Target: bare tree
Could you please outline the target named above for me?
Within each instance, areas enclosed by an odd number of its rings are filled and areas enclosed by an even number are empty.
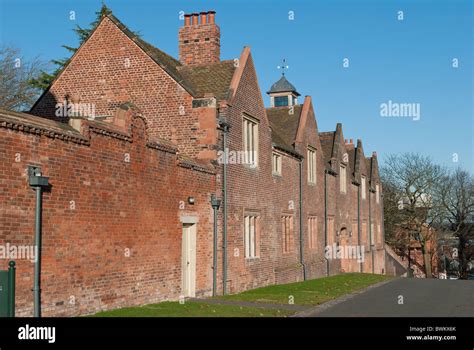
[[[442,220],[443,214],[442,207],[434,200],[437,188],[445,176],[445,170],[438,165],[434,164],[430,158],[414,153],[406,153],[399,155],[390,155],[381,170],[384,190],[388,188],[394,193],[386,199],[393,203],[383,203],[392,209],[390,213],[385,212],[385,216],[392,216],[391,220],[393,235],[392,239],[397,241],[401,248],[409,249],[410,242],[414,240],[419,243],[423,257],[423,262],[425,273],[428,278],[432,276],[432,256],[435,248],[430,244],[434,239],[434,228]]]
[[[470,222],[474,214],[474,178],[466,171],[458,167],[451,173],[445,176],[444,180],[438,188],[437,198],[441,203],[445,212],[445,220],[448,224],[448,228],[452,231],[452,233],[458,240],[458,255],[460,278],[467,279],[467,263],[473,257],[472,249],[469,249],[469,239],[474,233],[473,231],[474,223]]]
[[[11,46],[0,46],[0,74],[1,78],[0,89],[0,107],[18,111],[28,109],[35,102],[39,95],[40,90],[30,85],[30,81],[38,77],[44,64],[37,58],[29,61],[25,59],[21,56],[20,50]]]

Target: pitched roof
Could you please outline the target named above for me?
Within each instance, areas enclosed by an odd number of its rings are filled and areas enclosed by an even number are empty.
[[[217,99],[225,99],[229,90],[230,84],[235,68],[232,61],[224,61],[208,65],[192,66],[186,66],[171,56],[142,39],[125,26],[122,22],[110,12],[101,19],[107,18],[113,23],[131,40],[138,46],[156,63],[190,94],[195,97],[201,97],[207,93],[214,94]],[[37,100],[31,109],[42,99],[55,81],[65,69],[64,67],[56,78]],[[93,32],[99,27],[100,23],[88,37],[90,38]],[[87,38],[82,45],[88,40]],[[73,56],[77,54],[78,50]],[[68,64],[73,60],[71,59]]]
[[[345,149],[348,155],[348,164],[351,169],[351,173],[352,179],[354,179],[355,169],[355,149],[354,145],[347,145],[346,143],[345,148]]]
[[[235,69],[234,60],[228,60],[206,65],[195,65],[189,66],[183,64],[171,56],[145,41],[132,32],[111,13],[107,17],[132,40],[140,47],[158,64],[191,94],[195,97],[203,97],[205,93],[214,94],[217,100],[226,99],[228,94],[230,85]]]
[[[290,115],[290,107],[279,107],[267,108],[266,111],[268,120],[269,120],[272,131],[272,140],[276,143],[281,143],[281,145],[286,147],[292,149],[298,128],[302,106],[297,104],[293,109],[293,113]],[[277,135],[274,138],[273,134]]]
[[[270,94],[270,93],[287,92],[292,92],[299,96],[300,95],[297,91],[295,87],[288,81],[284,75],[279,79],[279,80],[272,85],[270,89],[267,93]]]
[[[196,97],[203,97],[205,93],[210,93],[214,94],[217,100],[224,100],[228,98],[229,87],[236,68],[233,59],[207,65],[191,66],[178,66],[177,70],[186,82],[194,89]]]
[[[190,94],[194,95],[194,91],[190,85],[185,82],[183,78],[178,71],[178,67],[182,65],[179,61],[152,45],[142,39],[136,34],[130,30],[117,18],[111,13],[110,13],[103,17],[106,17],[110,20],[128,37],[133,41],[154,61],[164,70],[175,80],[183,86]]]
[[[336,132],[333,131],[329,132],[320,132],[319,134],[321,146],[326,164],[330,164],[329,163],[332,157],[335,133]]]
[[[365,157],[365,159],[367,175],[369,179],[369,181],[371,181],[372,173],[372,168],[371,166],[372,162],[372,158],[370,157]]]

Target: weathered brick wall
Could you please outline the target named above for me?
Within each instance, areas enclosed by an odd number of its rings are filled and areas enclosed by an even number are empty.
[[[243,113],[246,113],[259,121],[259,151],[258,168],[253,168],[240,164],[228,164],[228,267],[229,291],[233,292],[274,283],[275,279],[274,269],[277,258],[281,253],[281,247],[278,242],[278,228],[280,224],[280,218],[272,216],[274,197],[272,193],[273,185],[271,161],[272,147],[270,130],[266,116],[262,98],[258,85],[254,66],[250,55],[244,68],[241,80],[232,103],[232,107],[228,109],[227,117],[230,124],[228,147],[230,151],[243,151],[243,145]],[[259,213],[261,226],[259,257],[254,259],[245,259],[244,230],[243,223],[245,211],[254,211]]]
[[[271,244],[272,249],[267,252],[272,255],[275,274],[275,282],[279,284],[298,281],[303,279],[302,270],[300,263],[300,241],[299,243],[300,235],[299,218],[300,214],[299,195],[299,161],[293,157],[282,153],[282,176],[273,176],[272,187],[273,199],[267,206],[273,222],[276,241],[272,245],[269,241],[267,245]],[[281,221],[282,216],[291,216],[292,220],[291,249],[287,252],[284,251],[284,233]],[[263,157],[268,157],[268,154],[262,154]]]
[[[296,281],[302,278],[302,269],[299,263],[299,160],[289,155],[282,156],[283,178],[272,177],[272,147],[271,134],[251,55],[246,64],[230,105],[225,108],[231,125],[228,147],[230,151],[243,151],[242,120],[244,112],[259,121],[259,166],[255,170],[241,164],[228,164],[228,291],[235,292],[270,284]],[[32,110],[34,114],[54,119],[55,105],[68,96],[76,102],[94,104],[96,115],[112,115],[121,103],[130,101],[139,108],[147,122],[149,134],[171,141],[177,148],[179,153],[202,159],[215,159],[217,148],[222,146],[222,134],[216,130],[217,109],[213,107],[192,108],[192,96],[186,91],[108,18],[105,18],[89,40],[82,46],[64,72]],[[308,144],[317,149],[317,185],[309,185],[307,181],[307,161],[303,160],[303,231],[305,259],[309,279],[322,276],[328,273],[324,256],[325,227],[324,208],[324,161],[313,109],[311,107],[302,139],[296,146],[296,150],[305,157]],[[166,195],[155,198],[146,186],[142,174],[127,186],[129,192],[136,191],[135,200],[152,212],[161,205],[168,206],[162,217],[164,224],[156,220],[144,229],[153,232],[168,229],[168,224],[180,226],[172,207],[176,192],[186,200],[187,191],[203,195],[213,189],[208,175],[186,177],[191,170],[170,170],[171,163],[176,162],[176,154],[166,154],[169,164],[157,170],[158,177],[150,183],[165,189]],[[338,176],[327,175],[327,214],[334,219],[334,230],[329,232],[329,243],[337,242],[336,232],[344,228],[350,233],[357,218],[357,188],[351,184],[351,168],[347,167],[347,194],[340,194]],[[199,31],[195,26],[183,27],[180,32],[180,44],[184,63],[219,60],[217,41],[205,42],[207,37],[219,38],[218,26],[205,24]],[[178,296],[176,284],[180,269],[180,246],[170,244],[166,251],[161,251],[165,258],[161,264],[167,268],[153,271],[161,286],[156,300]],[[85,152],[103,142],[102,149],[95,153],[104,155],[97,167],[112,166],[119,160],[107,155],[107,151],[132,147],[125,142],[93,135],[94,143],[89,146],[80,146],[78,152],[72,151],[68,159],[77,160],[77,164],[61,168],[67,169],[92,162],[92,153]],[[243,223],[244,216],[247,211],[257,212],[260,217],[259,257],[253,259],[245,259]],[[293,215],[293,237],[294,249],[289,253],[283,254],[281,219],[283,213]],[[372,272],[371,254],[368,245],[370,226],[367,199],[361,201],[361,227],[366,222],[366,235],[361,238],[367,246],[363,271]],[[204,263],[198,273],[198,289],[203,293],[212,286],[210,263]],[[318,217],[318,243],[315,249],[309,249],[307,221],[309,215]],[[146,208],[143,213],[134,213],[135,218],[125,220],[134,234],[140,236],[141,230],[132,230],[131,225],[155,220]],[[222,288],[222,209],[219,213],[218,282]],[[89,209],[110,212],[97,206],[97,200],[109,201],[117,198],[106,192],[102,195],[94,189]],[[210,210],[207,198],[200,197],[195,209],[207,218],[202,225],[208,225]],[[118,205],[110,207],[115,210],[111,225],[121,221],[121,211],[127,217],[136,206],[122,207]],[[209,229],[208,244],[199,248],[205,262],[210,260],[212,236]],[[152,300],[155,292],[148,287],[146,292],[136,291],[137,300]],[[126,304],[126,298],[119,287],[118,297],[110,296],[111,305]],[[341,261],[333,260],[330,264],[330,274],[341,272]],[[381,220],[381,212],[372,199],[373,220]],[[53,223],[60,227],[71,222],[58,215]],[[26,137],[24,147],[39,147],[40,143]],[[83,238],[78,234],[69,238],[71,249]],[[346,239],[346,244],[358,244],[356,232]],[[352,261],[344,268],[348,271],[358,271],[359,266]],[[222,186],[222,167],[218,167],[217,190]],[[187,37],[205,41],[183,44]],[[335,168],[339,172],[339,163],[344,153],[340,150]],[[145,174],[156,165],[152,164],[141,167]],[[369,188],[370,169],[366,169],[367,183],[367,192]],[[55,162],[65,163],[67,159],[52,157]],[[178,181],[185,183],[177,189],[172,188]],[[102,229],[101,222],[89,229]],[[92,171],[91,165],[85,165],[83,171]],[[110,189],[119,182],[109,180]],[[46,152],[43,159],[48,165],[49,157]],[[101,306],[91,299],[88,305]],[[77,286],[88,285],[78,279]],[[294,202],[294,209],[289,209],[289,201]],[[178,232],[176,240],[180,242],[181,236]],[[98,170],[97,176],[102,176],[103,172]],[[344,146],[343,135],[339,141]],[[137,173],[129,172],[130,178]],[[82,227],[75,222],[73,227]],[[144,182],[139,186],[133,182]]]
[[[324,256],[325,240],[324,229],[324,158],[318,134],[318,129],[312,104],[310,98],[304,102],[310,105],[301,142],[296,144],[296,150],[305,157],[303,164],[303,228],[305,263],[307,274],[307,278],[315,278],[325,276],[327,272],[327,265]],[[308,172],[307,153],[308,145],[316,150],[316,184],[308,184]],[[317,217],[317,234],[316,245],[313,249],[309,245],[308,216]]]
[[[373,214],[375,247],[374,258],[374,272],[380,274],[385,273],[385,261],[384,240],[383,210],[383,191],[378,169],[378,163],[376,157],[373,156],[373,160],[375,169],[374,174],[375,172],[374,184],[373,186],[375,190],[375,184],[379,184],[379,203],[376,202],[376,193],[373,194]]]
[[[212,216],[208,198],[215,187],[214,176],[207,171],[198,171],[188,167],[181,161],[178,165],[175,151],[168,146],[147,143],[145,121],[139,117],[134,117],[130,133],[110,132],[110,126],[103,123],[87,122],[82,135],[68,131],[86,144],[53,138],[0,119],[0,244],[34,245],[35,192],[29,187],[25,170],[29,164],[39,165],[52,186],[50,191],[43,195],[42,292],[43,315],[66,316],[90,313],[105,309],[177,299],[181,292],[181,262],[182,216],[196,216],[199,220],[197,227],[197,295],[209,294],[212,284]],[[32,315],[33,262],[17,260],[17,315],[22,316]],[[51,134],[51,122],[30,116],[39,126]],[[189,205],[186,201],[189,196],[195,197],[195,205]],[[6,267],[8,261],[3,261],[1,269]]]
[[[32,109],[32,114],[64,121],[64,118],[55,118],[56,103],[63,103],[68,95],[71,102],[94,105],[96,116],[112,115],[120,104],[130,101],[139,108],[146,119],[151,134],[174,142],[181,153],[196,157],[200,151],[200,135],[196,135],[199,125],[198,117],[194,114],[191,95],[185,90],[135,43],[116,26],[107,16],[90,37],[80,48],[64,71]]]

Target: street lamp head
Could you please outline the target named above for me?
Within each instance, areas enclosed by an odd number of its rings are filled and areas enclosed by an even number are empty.
[[[28,173],[29,179],[28,177],[29,185],[32,187],[48,187],[49,185],[49,178],[47,177],[42,176],[41,168],[36,166],[28,166]]]
[[[213,193],[211,196],[211,205],[213,208],[218,210],[220,206],[221,202],[221,200],[217,199],[215,195]]]

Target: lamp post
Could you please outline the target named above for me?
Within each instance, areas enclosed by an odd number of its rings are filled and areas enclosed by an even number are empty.
[[[211,205],[213,209],[214,222],[213,239],[214,244],[213,245],[213,296],[217,295],[216,291],[217,289],[217,232],[217,212],[220,206],[221,202],[221,201],[216,198],[214,194],[212,194],[211,197]]]
[[[41,253],[41,242],[42,220],[42,193],[43,189],[49,186],[47,177],[42,176],[41,169],[38,167],[32,166],[28,166],[28,178],[30,186],[35,189],[36,195],[35,222],[35,247],[36,253],[34,271],[34,284],[33,288],[34,298],[34,317],[41,317],[41,308],[40,295],[41,291],[40,286]]]

